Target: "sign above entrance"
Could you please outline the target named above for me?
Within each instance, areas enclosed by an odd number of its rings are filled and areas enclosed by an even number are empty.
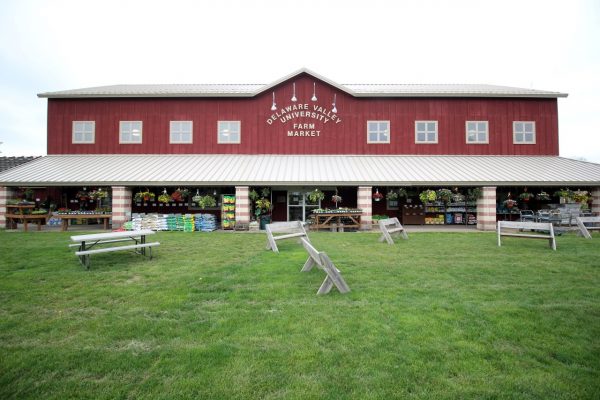
[[[266,121],[267,125],[272,125],[278,121],[282,124],[293,121],[299,118],[310,119],[321,122],[324,125],[330,122],[337,124],[342,122],[338,115],[326,108],[316,105],[309,105],[307,102],[302,104],[294,104],[283,107],[273,113]],[[287,130],[287,137],[319,137],[322,130],[315,130],[315,123],[309,122],[293,122],[291,129]]]
[[[329,109],[316,105],[309,106],[309,104],[305,103],[303,104],[295,104],[284,107],[281,108],[269,117],[266,122],[271,125],[278,120],[282,123],[284,123],[293,119],[302,117],[306,118],[310,118],[321,121],[325,124],[329,122],[334,122],[337,124],[343,121],[338,116]]]

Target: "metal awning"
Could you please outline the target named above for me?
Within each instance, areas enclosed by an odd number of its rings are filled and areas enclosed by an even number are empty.
[[[575,160],[554,156],[441,156],[385,155],[198,155],[51,155],[39,158],[21,166],[0,173],[0,186],[72,186],[83,185],[116,186],[175,186],[179,185],[198,186],[223,186],[246,185],[291,186],[321,185],[350,186],[366,185],[389,186],[480,186],[484,185],[499,186],[525,185],[530,186],[600,186],[600,164]]]

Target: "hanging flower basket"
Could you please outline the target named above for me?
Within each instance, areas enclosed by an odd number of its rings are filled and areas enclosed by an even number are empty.
[[[383,198],[383,194],[381,194],[376,188],[376,191],[372,196],[374,200],[374,201],[378,202]]]
[[[503,203],[506,208],[511,209],[515,206],[517,205],[517,201],[512,199],[508,199],[503,202]]]

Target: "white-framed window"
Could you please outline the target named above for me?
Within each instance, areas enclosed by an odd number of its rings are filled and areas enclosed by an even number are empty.
[[[218,144],[237,144],[241,143],[241,121],[218,121]]]
[[[415,143],[423,143],[427,144],[429,143],[433,144],[438,143],[438,121],[415,121]]]
[[[380,143],[390,143],[390,121],[367,121],[367,143],[375,144]]]
[[[489,140],[488,121],[466,121],[466,144],[488,144]]]
[[[95,121],[73,121],[72,126],[72,144],[95,144]]]
[[[536,142],[535,121],[513,121],[513,144],[535,144]]]
[[[119,144],[142,144],[142,121],[120,121]]]
[[[193,121],[170,121],[170,144],[191,144],[193,141]]]

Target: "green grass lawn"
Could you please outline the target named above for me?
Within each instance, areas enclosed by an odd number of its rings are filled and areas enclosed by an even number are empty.
[[[151,239],[161,241],[152,260],[122,252],[93,255],[90,272],[83,269],[68,244],[70,233],[40,232],[20,233],[0,231],[0,399],[136,398],[161,399],[195,398],[202,399],[390,399],[600,399],[600,234],[589,241],[571,234],[557,238],[558,251],[551,251],[546,241],[506,238],[499,249],[493,233],[415,233],[391,246],[377,242],[377,233],[310,233],[315,248],[326,252],[341,271],[352,291],[342,296],[335,288],[326,296],[315,295],[325,275],[322,271],[299,272],[307,256],[301,246],[291,240],[280,244],[280,255],[265,250],[264,234],[216,233],[159,233]]]

